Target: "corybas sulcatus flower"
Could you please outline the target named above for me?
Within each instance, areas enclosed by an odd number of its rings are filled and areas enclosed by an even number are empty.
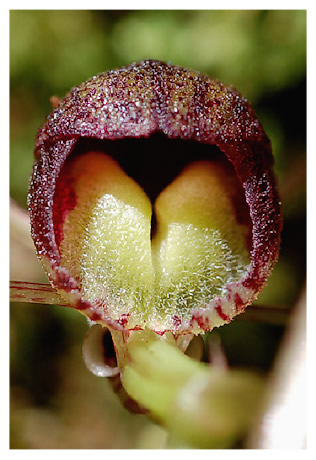
[[[29,193],[29,205],[33,238],[39,255],[52,284],[69,303],[94,321],[117,330],[128,331],[148,328],[160,334],[170,331],[176,336],[183,334],[197,334],[228,322],[254,300],[264,285],[278,256],[281,226],[280,205],[272,169],[273,163],[270,143],[250,104],[235,90],[198,73],[160,62],[150,60],[95,76],[71,91],[50,114],[38,134],[35,147],[35,162]]]

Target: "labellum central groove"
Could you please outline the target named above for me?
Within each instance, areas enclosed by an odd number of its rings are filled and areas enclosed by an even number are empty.
[[[99,75],[71,91],[49,117],[39,132],[35,149],[36,161],[30,188],[29,201],[33,237],[39,254],[53,284],[71,305],[80,310],[91,319],[111,328],[128,331],[148,328],[160,334],[170,331],[176,336],[183,334],[197,334],[228,322],[252,302],[264,285],[278,254],[281,226],[280,207],[273,174],[270,143],[248,102],[234,90],[197,73],[155,61],[145,62]]]

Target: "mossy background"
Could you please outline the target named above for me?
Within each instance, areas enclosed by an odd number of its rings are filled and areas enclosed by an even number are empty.
[[[100,72],[146,58],[159,59],[204,72],[234,86],[252,103],[272,142],[283,205],[284,221],[280,259],[266,287],[257,302],[280,307],[293,307],[305,283],[306,184],[305,180],[306,158],[306,11],[302,10],[134,10],[130,11],[48,10],[12,10],[10,16],[10,196],[25,209],[28,182],[33,162],[33,146],[37,130],[51,110],[50,96],[63,97],[70,88]],[[165,445],[166,433],[144,416],[133,416],[123,409],[106,380],[95,377],[86,370],[81,358],[81,342],[87,327],[84,317],[69,309],[28,304],[11,304],[11,448],[159,448]],[[270,369],[285,327],[238,320],[214,332],[220,336],[230,364],[264,372]],[[30,273],[30,260],[16,256],[11,261],[11,276],[24,271]],[[44,273],[32,281],[45,281]]]

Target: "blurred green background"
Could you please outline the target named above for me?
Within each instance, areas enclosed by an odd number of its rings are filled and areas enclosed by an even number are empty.
[[[280,258],[266,288],[256,302],[290,309],[295,303],[305,283],[306,183],[306,12],[302,10],[191,10],[73,11],[61,10],[11,10],[10,16],[10,196],[25,209],[28,183],[33,161],[33,146],[37,130],[51,110],[49,99],[53,96],[63,97],[72,87],[100,72],[147,58],[162,60],[201,71],[234,86],[251,102],[272,142],[284,214],[284,225]],[[112,393],[109,383],[90,374],[82,363],[80,347],[87,325],[84,317],[69,309],[27,304],[11,304],[11,448],[159,448],[165,445],[166,433],[144,416],[134,416],[125,411]],[[284,331],[284,325],[273,325],[244,320],[233,322],[215,332],[221,339],[230,364],[264,372],[270,369]],[[10,270],[11,278],[34,281],[46,281],[41,269],[32,271],[33,258],[25,256],[20,246],[16,223],[11,230],[11,244],[14,248]]]

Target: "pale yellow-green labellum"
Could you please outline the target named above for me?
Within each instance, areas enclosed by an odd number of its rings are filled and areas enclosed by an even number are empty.
[[[61,262],[80,283],[83,299],[111,313],[111,317],[118,320],[124,315],[129,318],[129,327],[136,325],[159,330],[170,327],[174,318],[189,319],[192,309],[206,305],[216,296],[222,296],[228,283],[238,280],[246,273],[249,257],[246,242],[247,226],[237,223],[231,191],[235,190],[237,179],[225,164],[213,161],[200,161],[191,163],[160,193],[154,205],[157,223],[157,229],[151,241],[152,204],[142,188],[123,171],[116,160],[102,152],[88,152],[72,159],[71,170],[76,196],[76,207],[67,214],[63,226],[63,240],[60,246]]]

